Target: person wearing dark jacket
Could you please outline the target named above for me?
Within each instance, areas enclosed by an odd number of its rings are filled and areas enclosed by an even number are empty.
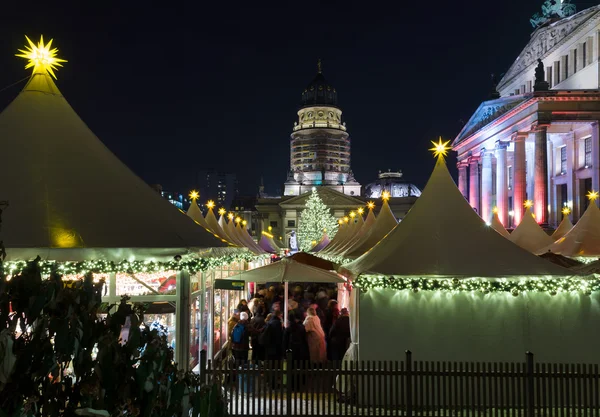
[[[329,344],[331,356],[331,360],[338,361],[342,360],[349,345],[351,339],[349,315],[347,308],[342,308],[340,315],[331,327],[329,335]]]
[[[291,349],[292,356],[292,360],[297,361],[306,361],[310,359],[309,354],[306,332],[304,326],[292,311],[289,315],[289,326],[284,330],[283,337],[283,353]]]
[[[256,309],[254,317],[250,320],[250,334],[252,349],[252,361],[265,361],[265,347],[259,343],[259,338],[262,333],[265,329],[266,323],[264,313],[264,307],[260,306],[260,307]]]
[[[233,328],[230,336],[232,343],[232,352],[236,362],[245,363],[248,359],[249,347],[250,333],[249,328],[248,315],[245,311],[240,314],[240,320]]]
[[[283,357],[283,329],[281,319],[281,311],[275,311],[272,315],[271,319],[266,323],[265,329],[259,338],[259,342],[264,346],[266,360],[281,360]]]

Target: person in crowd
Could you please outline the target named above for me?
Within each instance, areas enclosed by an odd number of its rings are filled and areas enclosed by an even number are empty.
[[[305,361],[310,359],[308,348],[307,336],[305,328],[300,319],[293,311],[288,314],[288,327],[284,330],[283,339],[283,353],[291,349],[292,356],[292,360],[297,361]]]
[[[321,327],[323,327],[325,320],[325,315],[323,310],[317,302],[312,302],[314,303],[311,303],[310,307],[314,309],[316,315],[319,319],[321,323]]]
[[[276,311],[269,315],[272,317],[267,322],[264,330],[259,337],[259,341],[264,347],[266,360],[281,360],[283,357],[282,345],[283,347],[283,329],[281,319],[281,311]]]
[[[343,308],[340,313],[340,315],[333,325],[330,330],[329,337],[328,352],[331,356],[330,360],[338,361],[342,360],[349,346],[351,340],[350,325],[350,320],[348,310],[347,308]]]
[[[234,327],[230,336],[230,339],[232,343],[232,351],[234,359],[238,363],[244,363],[248,360],[250,332],[249,328],[248,313],[244,311],[240,313],[238,323]]]
[[[325,335],[321,325],[321,323],[314,307],[310,307],[307,311],[307,316],[304,322],[304,326],[306,331],[310,357],[311,362],[320,364],[326,361],[326,354]]]
[[[249,308],[247,300],[243,299],[241,299],[237,307],[237,309],[240,313],[245,312],[247,313],[249,317],[248,316],[249,320],[252,316],[252,314]]]
[[[339,313],[338,302],[335,300],[329,299],[327,306],[324,316],[323,329],[326,337],[327,351],[327,359],[332,360],[331,355],[329,335],[330,330],[338,317]]]
[[[264,308],[263,306],[259,306],[255,310],[254,315],[250,322],[250,332],[252,351],[252,361],[265,361],[265,349],[263,345],[259,343],[259,338],[265,328],[266,324]]]
[[[230,340],[230,336],[235,326],[239,321],[240,317],[239,312],[236,308],[231,316],[228,321],[228,331],[227,336],[228,334],[228,340]]]

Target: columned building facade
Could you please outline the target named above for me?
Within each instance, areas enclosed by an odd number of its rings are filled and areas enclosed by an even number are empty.
[[[600,188],[600,151],[599,147],[600,93],[599,87],[600,23],[600,5],[565,18],[551,20],[533,33],[529,43],[497,86],[494,97],[482,103],[454,141],[453,148],[458,154],[459,188],[471,205],[486,221],[490,221],[493,208],[497,207],[500,220],[508,228],[517,226],[523,217],[525,200],[532,200],[535,219],[541,224],[555,226],[562,220],[561,208],[568,206],[572,212],[572,220],[577,221],[587,206],[586,193]]]

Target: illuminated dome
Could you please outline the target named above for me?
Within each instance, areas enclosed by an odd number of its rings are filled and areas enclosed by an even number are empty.
[[[335,89],[323,76],[321,66],[321,62],[319,59],[318,66],[318,73],[308,86],[305,89],[302,94],[302,101],[301,103],[302,107],[319,105],[332,106],[337,106],[337,93]]]
[[[387,191],[390,192],[392,198],[397,197],[419,197],[421,194],[421,190],[413,184],[402,180],[402,171],[392,172],[391,171],[385,172],[379,171],[379,179],[372,183],[366,185],[365,190],[365,197],[370,198],[380,198],[383,191]]]

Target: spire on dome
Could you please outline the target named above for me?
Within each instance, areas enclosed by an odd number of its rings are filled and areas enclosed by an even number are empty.
[[[321,74],[322,72],[322,62],[320,58],[319,57],[317,64],[318,73]]]

